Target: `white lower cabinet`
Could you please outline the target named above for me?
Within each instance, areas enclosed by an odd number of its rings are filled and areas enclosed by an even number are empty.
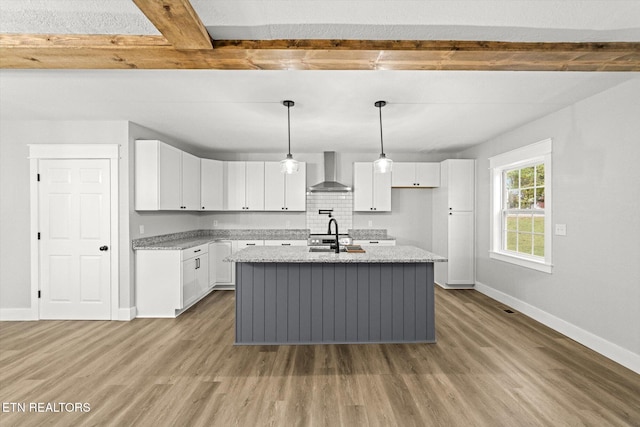
[[[395,246],[396,244],[396,240],[383,239],[381,240],[372,239],[368,240],[363,240],[357,239],[359,240],[353,240],[353,244],[355,245],[368,246]]]
[[[210,290],[209,283],[209,268],[208,243],[196,247],[183,250],[136,250],[136,304],[138,317],[175,317],[181,313],[207,294]]]
[[[209,244],[210,278],[210,286],[219,289],[232,289],[235,285],[235,263],[222,261],[228,256],[232,254],[233,248],[233,243],[229,240],[217,241]]]

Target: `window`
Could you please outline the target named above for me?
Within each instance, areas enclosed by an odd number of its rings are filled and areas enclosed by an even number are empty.
[[[490,158],[491,180],[491,204],[492,208],[490,257],[523,266],[550,273],[551,269],[551,140],[549,139]]]

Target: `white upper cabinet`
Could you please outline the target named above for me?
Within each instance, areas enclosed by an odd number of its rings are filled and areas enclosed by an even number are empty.
[[[442,181],[441,185],[446,189],[446,195],[448,204],[447,209],[451,211],[474,211],[475,174],[474,159],[450,159],[442,162]]]
[[[158,165],[155,174],[151,170],[151,179],[157,177],[157,201],[154,206],[148,209],[171,210],[175,210],[182,209],[181,180],[182,158],[182,151],[159,141],[150,141],[152,144],[151,150],[156,150],[158,159]],[[144,158],[136,155],[136,160],[140,160],[144,164]],[[146,168],[136,168],[144,171]],[[146,189],[142,191],[147,191],[152,189]],[[152,193],[149,195],[154,198]],[[137,141],[138,144],[143,141]]]
[[[353,207],[354,211],[391,211],[391,173],[374,173],[373,168],[373,163],[369,162],[357,162],[353,164],[354,176],[354,193],[353,198],[354,202]]]
[[[197,210],[201,209],[200,203],[201,189],[201,166],[199,158],[186,152],[182,152],[182,181],[182,203],[183,209],[190,210]]]
[[[306,163],[299,163],[299,172],[292,174],[285,174],[280,171],[280,162],[265,162],[264,176],[265,202],[265,211],[306,211]]]
[[[224,162],[225,178],[225,199],[224,210],[265,210],[265,162],[250,161],[248,162]]]
[[[198,158],[157,140],[137,140],[135,144],[135,210],[200,210],[200,163]]]
[[[392,174],[392,187],[430,188],[440,186],[440,164],[431,162],[394,162]]]
[[[200,198],[201,210],[210,211],[216,211],[223,210],[224,190],[224,180],[223,176],[224,172],[223,162],[218,160],[206,159],[200,159],[201,175],[201,194]]]

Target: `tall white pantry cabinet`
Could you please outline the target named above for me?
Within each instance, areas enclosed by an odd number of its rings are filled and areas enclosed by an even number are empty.
[[[472,287],[475,283],[474,229],[475,225],[475,159],[449,159],[441,163],[440,187],[434,189],[433,198],[433,252],[448,258],[448,263],[434,263],[435,282],[444,288],[463,288]]]

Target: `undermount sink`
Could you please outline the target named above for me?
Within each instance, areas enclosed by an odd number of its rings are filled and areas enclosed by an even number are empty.
[[[316,247],[313,246],[309,247],[309,252],[321,252],[328,253],[335,252],[335,249],[332,249],[328,247]],[[346,252],[346,248],[342,247],[340,247],[340,252]]]

